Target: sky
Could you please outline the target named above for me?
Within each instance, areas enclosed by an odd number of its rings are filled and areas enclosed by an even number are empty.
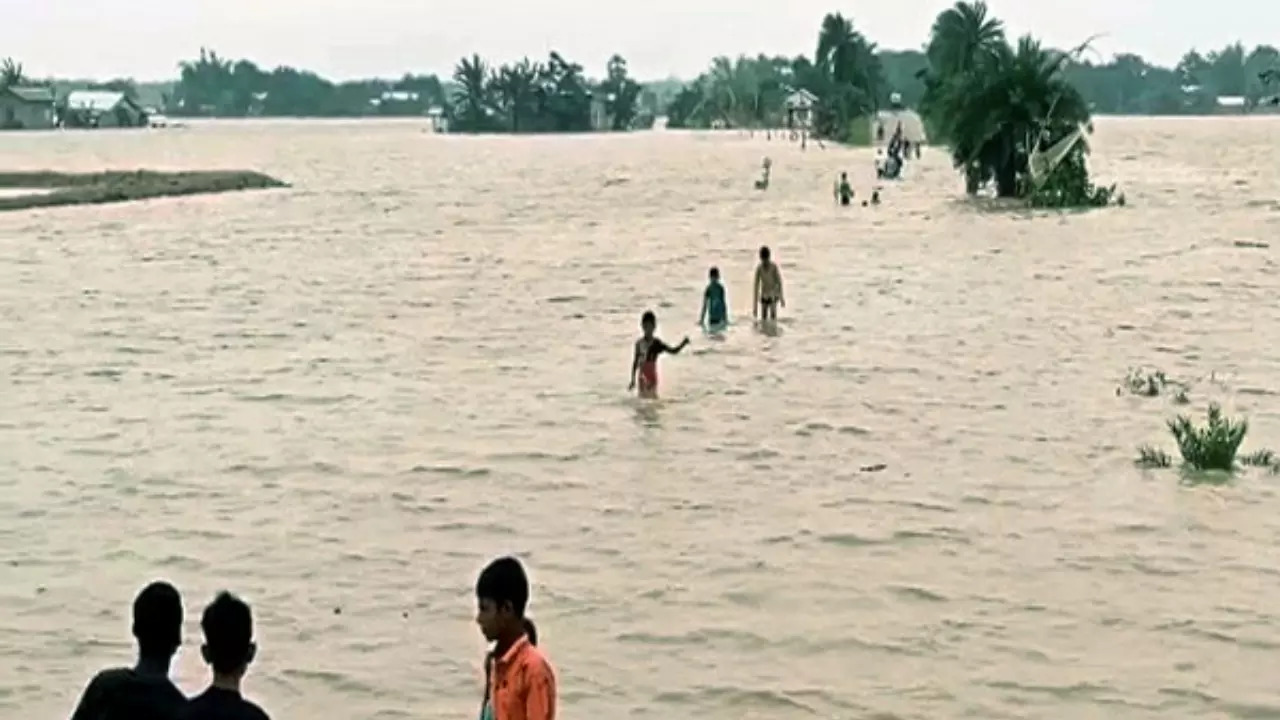
[[[813,54],[822,15],[840,11],[881,48],[902,49],[922,47],[935,14],[953,4],[947,0],[885,0],[879,3],[820,0],[646,0],[617,3],[606,0],[482,0],[478,2],[421,0],[0,0],[0,57],[14,57],[31,77],[171,79],[180,60],[195,57],[203,45],[225,57],[246,58],[265,66],[290,65],[336,79],[401,76],[406,72],[449,74],[459,57],[475,53],[500,64],[526,55],[542,58],[553,48],[597,77],[614,52],[627,58],[632,75],[647,80],[697,76],[714,56],[746,54]],[[1239,40],[1249,47],[1261,43],[1280,43],[1280,0],[988,0],[989,9],[1016,34],[1031,33],[1052,46],[1071,47],[1096,34],[1106,34],[1094,44],[1103,60],[1118,52],[1134,52],[1161,64],[1172,65],[1192,46],[1205,51]]]

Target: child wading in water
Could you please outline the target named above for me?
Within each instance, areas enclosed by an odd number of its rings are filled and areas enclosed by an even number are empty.
[[[655,398],[658,384],[657,359],[663,353],[677,354],[689,344],[689,340],[686,336],[681,343],[674,348],[667,345],[660,339],[654,336],[656,325],[656,318],[653,312],[647,310],[641,318],[642,337],[636,341],[631,371],[631,380],[628,389],[635,389],[638,378],[639,382],[638,395],[643,398]]]
[[[709,282],[704,292],[704,296],[699,318],[699,324],[710,330],[720,329],[728,325],[729,321],[727,307],[725,289],[720,280],[720,273],[717,267],[712,267],[709,272]]]
[[[756,269],[754,283],[753,316],[759,317],[763,320],[776,320],[777,305],[785,306],[782,278],[778,266],[772,262],[769,246],[762,246],[759,251],[760,262]]]
[[[522,564],[514,557],[504,557],[491,562],[481,573],[476,584],[478,608],[476,621],[486,640],[495,644],[486,658],[486,682],[480,720],[556,720],[557,691],[555,672],[545,655],[538,649],[536,626],[524,615],[529,596],[529,583]]]

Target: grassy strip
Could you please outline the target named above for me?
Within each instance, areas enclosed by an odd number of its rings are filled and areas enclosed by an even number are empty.
[[[0,211],[11,211],[50,207],[126,202],[156,198],[286,187],[286,183],[263,174],[250,171],[223,171],[161,172],[140,170],[136,171],[113,171],[78,174],[45,171],[23,172],[0,172],[0,188],[52,190],[51,192],[0,198]]]

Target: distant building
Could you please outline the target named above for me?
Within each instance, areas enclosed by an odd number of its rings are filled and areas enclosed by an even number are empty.
[[[1216,98],[1216,109],[1219,114],[1243,114],[1249,110],[1247,99],[1242,96],[1220,96]]]
[[[9,129],[27,130],[52,129],[56,124],[54,95],[52,89],[43,87],[15,87],[0,87],[0,130]]]
[[[93,128],[122,127],[144,127],[147,123],[146,116],[142,108],[122,92],[108,91],[77,90],[68,93],[63,114],[63,124],[68,127]]]
[[[377,97],[370,99],[369,103],[374,112],[385,115],[416,115],[422,113],[422,102],[420,94],[416,92],[400,90],[384,91]]]
[[[804,89],[799,89],[787,96],[784,103],[786,111],[787,125],[788,129],[809,129],[812,124],[813,109],[819,99],[812,93]]]

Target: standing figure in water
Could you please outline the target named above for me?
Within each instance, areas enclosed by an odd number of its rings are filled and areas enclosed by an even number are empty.
[[[771,167],[772,163],[770,158],[765,157],[762,163],[762,179],[755,181],[755,189],[760,190],[767,190],[769,185]]]
[[[777,305],[785,306],[782,278],[778,267],[771,259],[771,252],[768,246],[762,246],[759,251],[760,262],[756,269],[753,287],[753,316],[758,317],[763,320],[776,320]]]
[[[729,324],[725,289],[720,280],[720,273],[717,267],[712,267],[709,272],[709,282],[704,292],[704,296],[699,316],[699,324],[704,326],[709,331],[722,329]]]
[[[838,181],[835,186],[835,192],[834,194],[842,206],[849,206],[855,194],[848,180],[846,172],[842,172]]]
[[[642,337],[636,341],[631,371],[631,379],[628,390],[636,389],[637,379],[639,383],[638,396],[648,399],[656,398],[658,382],[657,361],[662,353],[679,354],[689,343],[689,338],[685,337],[681,343],[673,348],[654,335],[656,327],[656,317],[652,311],[646,311],[641,318]]]

